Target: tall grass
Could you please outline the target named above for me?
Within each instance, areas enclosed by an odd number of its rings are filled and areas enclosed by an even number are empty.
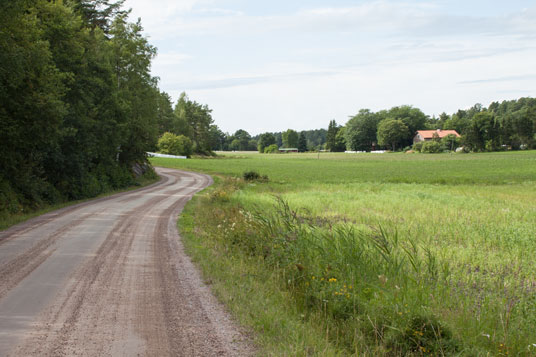
[[[241,266],[271,274],[269,290],[287,294],[287,300],[303,318],[303,326],[314,324],[337,354],[376,355],[536,355],[536,341],[536,263],[532,258],[536,252],[536,191],[533,176],[530,180],[511,177],[508,183],[494,182],[486,172],[493,170],[496,164],[486,166],[486,162],[495,160],[494,156],[469,155],[467,160],[479,161],[470,184],[448,179],[442,184],[434,183],[436,175],[425,170],[422,175],[429,181],[421,183],[394,183],[384,180],[368,182],[365,174],[356,174],[356,182],[344,175],[348,159],[343,156],[338,160],[340,181],[324,183],[309,179],[309,174],[318,168],[314,162],[301,172],[300,179],[295,178],[296,173],[258,171],[270,175],[270,183],[247,183],[237,178],[226,178],[208,194],[198,198],[196,208],[192,212],[200,239],[196,244],[209,244],[214,251],[241,257]],[[521,158],[520,172],[530,172],[534,153],[511,154],[512,161]],[[387,158],[378,160],[375,175],[379,175],[390,162]],[[326,355],[323,348],[309,344],[306,351]],[[412,166],[424,159],[415,155],[414,161],[406,160],[406,166]],[[452,176],[471,174],[454,170]],[[252,276],[259,286],[264,282]],[[237,296],[232,289],[226,294]],[[507,165],[497,170],[508,171]],[[289,332],[281,327],[282,335]],[[193,162],[188,165],[207,165]],[[258,311],[248,304],[250,311]]]

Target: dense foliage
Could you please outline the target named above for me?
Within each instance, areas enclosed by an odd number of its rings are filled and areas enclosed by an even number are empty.
[[[156,79],[150,75],[150,65],[156,51],[141,34],[142,30],[140,23],[128,23],[127,12],[120,10],[121,2],[77,0],[52,2],[44,0],[13,0],[0,3],[0,101],[0,213],[15,213],[26,207],[36,207],[42,204],[94,196],[104,191],[129,185],[133,180],[131,172],[132,165],[145,162],[145,152],[156,144],[157,134],[156,122],[159,94]]]
[[[187,137],[183,135],[176,135],[170,132],[166,132],[159,138],[158,143],[158,148],[160,153],[166,154],[187,156],[189,157],[192,153],[193,145],[191,140]]]
[[[455,130],[462,136],[461,141],[452,138],[438,146],[440,152],[454,149],[459,145],[463,145],[466,151],[494,151],[506,149],[523,149],[536,147],[536,99],[530,98],[521,98],[516,100],[491,103],[489,107],[484,109],[479,103],[467,110],[458,110],[455,114],[449,115],[442,113],[438,118],[426,116],[421,110],[408,106],[394,107],[388,110],[383,110],[375,113],[367,109],[363,109],[346,123],[346,144],[348,150],[361,151],[367,151],[374,150],[378,145],[390,149],[399,149],[410,146],[417,130],[427,130],[434,129]],[[389,120],[397,120],[403,123],[407,130],[402,130],[397,140],[381,140],[379,130],[382,124]],[[435,152],[437,144],[430,144],[425,152]],[[423,144],[419,144],[416,148],[419,152]],[[395,135],[395,131],[391,131],[391,136]]]

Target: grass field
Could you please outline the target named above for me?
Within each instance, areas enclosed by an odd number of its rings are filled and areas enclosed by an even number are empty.
[[[261,155],[249,154],[227,155],[222,158],[182,160],[152,159],[154,165],[180,168],[221,175],[215,186],[195,199],[182,218],[187,247],[214,285],[214,290],[242,322],[258,332],[258,342],[268,354],[279,355],[536,355],[536,223],[536,151],[482,154],[319,154]],[[245,182],[239,178],[249,169],[269,177],[269,182]]]

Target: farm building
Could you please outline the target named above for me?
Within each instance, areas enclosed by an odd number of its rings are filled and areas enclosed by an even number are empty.
[[[285,153],[294,152],[292,153],[297,153],[299,150],[296,148],[279,148],[279,152]]]
[[[460,137],[460,135],[455,131],[457,130],[444,130],[439,129],[435,130],[418,130],[413,140],[414,143],[426,141],[430,141],[434,139],[434,137],[443,138],[449,135],[455,135],[456,137]]]

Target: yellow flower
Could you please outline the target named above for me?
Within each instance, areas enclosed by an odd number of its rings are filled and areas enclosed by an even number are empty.
[[[335,278],[331,278],[330,277],[329,282],[335,282],[338,280]]]

